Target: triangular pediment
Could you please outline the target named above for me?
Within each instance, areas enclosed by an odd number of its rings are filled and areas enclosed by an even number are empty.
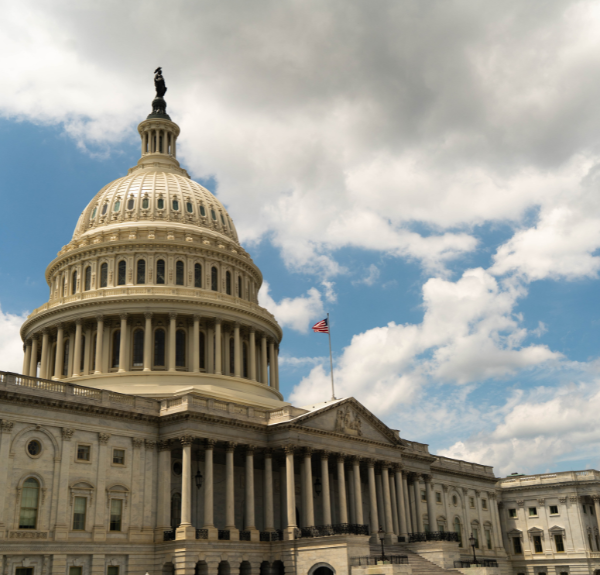
[[[403,445],[398,432],[389,428],[354,398],[348,398],[315,409],[294,419],[295,425],[347,437],[399,446]]]

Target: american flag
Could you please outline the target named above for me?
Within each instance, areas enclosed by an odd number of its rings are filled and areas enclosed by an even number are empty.
[[[328,319],[323,319],[315,324],[312,328],[314,332],[321,333],[329,333]]]

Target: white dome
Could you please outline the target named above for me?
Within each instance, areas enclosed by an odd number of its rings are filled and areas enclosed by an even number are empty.
[[[194,226],[221,234],[239,244],[237,233],[234,225],[225,208],[210,191],[188,177],[169,171],[161,171],[149,169],[139,169],[126,176],[113,181],[106,186],[95,196],[82,213],[75,228],[73,240],[79,240],[82,236],[92,234],[112,225],[147,225],[172,227],[175,225]]]

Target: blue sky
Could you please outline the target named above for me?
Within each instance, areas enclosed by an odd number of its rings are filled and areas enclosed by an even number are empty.
[[[168,111],[183,130],[178,143],[180,159],[193,178],[212,190],[227,207],[266,282],[260,297],[283,326],[281,378],[285,397],[299,406],[328,398],[328,337],[310,332],[310,326],[330,312],[338,395],[353,395],[405,437],[430,444],[431,451],[495,466],[497,474],[599,467],[598,380],[600,233],[600,39],[600,10],[594,2],[493,3],[421,2],[320,2],[316,11],[304,2],[203,3],[173,2],[166,16],[159,2],[128,2],[108,8],[95,3],[26,1],[9,7],[0,26],[0,49],[11,56],[0,96],[0,199],[0,369],[20,369],[18,330],[24,314],[47,301],[44,269],[70,237],[80,212],[99,189],[135,164],[140,153],[136,125],[147,115],[153,94],[152,71],[160,63],[166,79]],[[148,45],[149,28],[158,30]]]

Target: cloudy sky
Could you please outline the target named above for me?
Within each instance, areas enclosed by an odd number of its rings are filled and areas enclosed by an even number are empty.
[[[284,327],[281,375],[285,397],[299,406],[328,398],[327,336],[312,333],[309,326],[331,313],[337,396],[355,396],[405,437],[428,443],[432,452],[494,465],[497,474],[599,467],[600,281],[600,5],[597,1],[367,0],[107,2],[22,0],[1,3],[0,156],[0,369],[20,371],[22,354],[18,331],[25,313],[47,301],[44,268],[70,238],[78,215],[102,185],[125,174],[140,155],[136,126],[150,111],[153,69],[162,65],[168,88],[168,111],[182,129],[178,155],[193,177],[211,189],[227,206],[246,246],[265,275],[261,299]]]

